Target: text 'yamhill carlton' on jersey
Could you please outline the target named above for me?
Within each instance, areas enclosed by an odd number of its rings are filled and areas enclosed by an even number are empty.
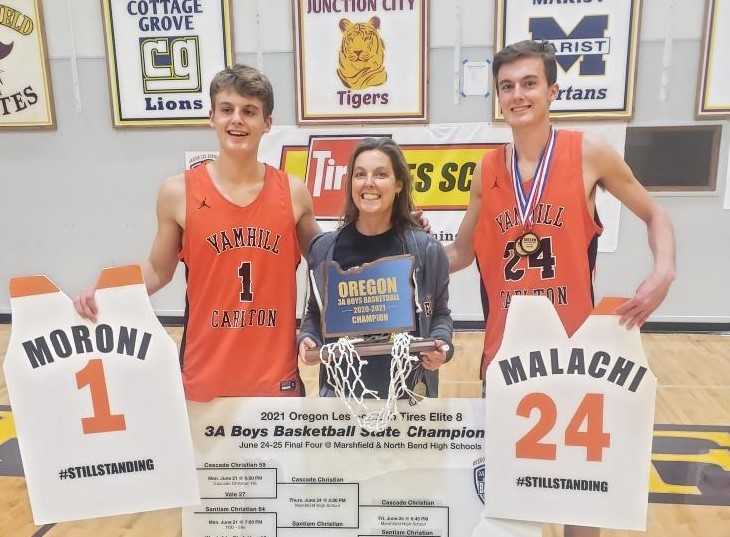
[[[187,299],[184,334],[180,351],[186,396],[189,400],[206,401],[218,396],[294,396],[302,394],[295,349],[296,269],[300,259],[288,175],[266,165],[264,185],[257,198],[245,207],[234,204],[220,193],[203,165],[186,172],[186,221],[180,257],[186,265]]]
[[[544,295],[552,302],[568,333],[573,334],[593,309],[593,293],[592,280],[597,248],[597,239],[603,229],[590,214],[585,196],[582,168],[582,133],[560,130],[557,134],[556,145],[544,192],[532,215],[534,232],[539,236],[540,246],[532,255],[521,256],[515,248],[516,241],[525,231],[518,213],[511,173],[506,169],[504,148],[487,153],[482,162],[482,199],[478,222],[474,235],[473,245],[486,294],[484,359],[482,371],[492,359],[500,346],[511,297],[515,295]]]

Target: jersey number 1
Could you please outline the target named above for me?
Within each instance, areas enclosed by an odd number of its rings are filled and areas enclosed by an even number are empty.
[[[238,275],[241,280],[242,290],[240,294],[240,302],[252,302],[253,300],[251,269],[251,262],[242,262],[238,270]]]

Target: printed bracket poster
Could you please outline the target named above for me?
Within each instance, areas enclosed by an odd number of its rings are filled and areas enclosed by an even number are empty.
[[[426,122],[428,97],[426,89],[428,58],[428,2],[424,0],[296,0],[293,14],[295,32],[297,99],[297,120],[299,124],[336,123],[393,123]]]
[[[208,94],[210,81],[217,72],[232,64],[232,41],[230,27],[230,0],[197,0],[193,2],[149,2],[137,0],[122,2],[102,0],[114,127],[139,126],[207,125],[210,103]]]

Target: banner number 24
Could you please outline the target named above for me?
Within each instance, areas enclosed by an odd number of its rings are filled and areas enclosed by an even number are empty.
[[[585,447],[587,461],[598,462],[602,461],[603,449],[610,447],[610,433],[603,431],[604,395],[597,393],[588,393],[583,398],[565,430],[564,437],[565,446]],[[553,399],[545,393],[529,393],[519,403],[516,410],[518,416],[528,418],[536,408],[540,416],[537,422],[515,445],[517,458],[528,459],[555,460],[557,447],[555,443],[540,442],[554,428],[557,418],[557,407]]]

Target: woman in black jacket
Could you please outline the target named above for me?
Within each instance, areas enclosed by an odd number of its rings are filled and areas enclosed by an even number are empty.
[[[319,358],[308,360],[305,351],[324,344],[320,322],[321,315],[319,298],[324,296],[324,277],[327,261],[335,260],[343,271],[386,257],[408,254],[414,257],[416,288],[414,307],[417,321],[414,335],[436,339],[436,350],[421,353],[421,361],[407,380],[409,390],[422,381],[427,397],[438,396],[438,370],[453,354],[452,335],[453,325],[448,304],[448,260],[441,244],[427,233],[420,229],[412,216],[414,206],[411,197],[412,181],[409,168],[398,145],[391,138],[367,138],[356,147],[350,160],[346,180],[346,205],[342,225],[338,230],[318,236],[312,243],[307,257],[311,276],[310,298],[298,339],[300,360],[311,365],[319,363]],[[382,398],[386,397],[390,376],[390,360],[388,356],[368,358],[362,369],[363,384]],[[334,396],[334,391],[321,367],[320,374],[320,396]]]

